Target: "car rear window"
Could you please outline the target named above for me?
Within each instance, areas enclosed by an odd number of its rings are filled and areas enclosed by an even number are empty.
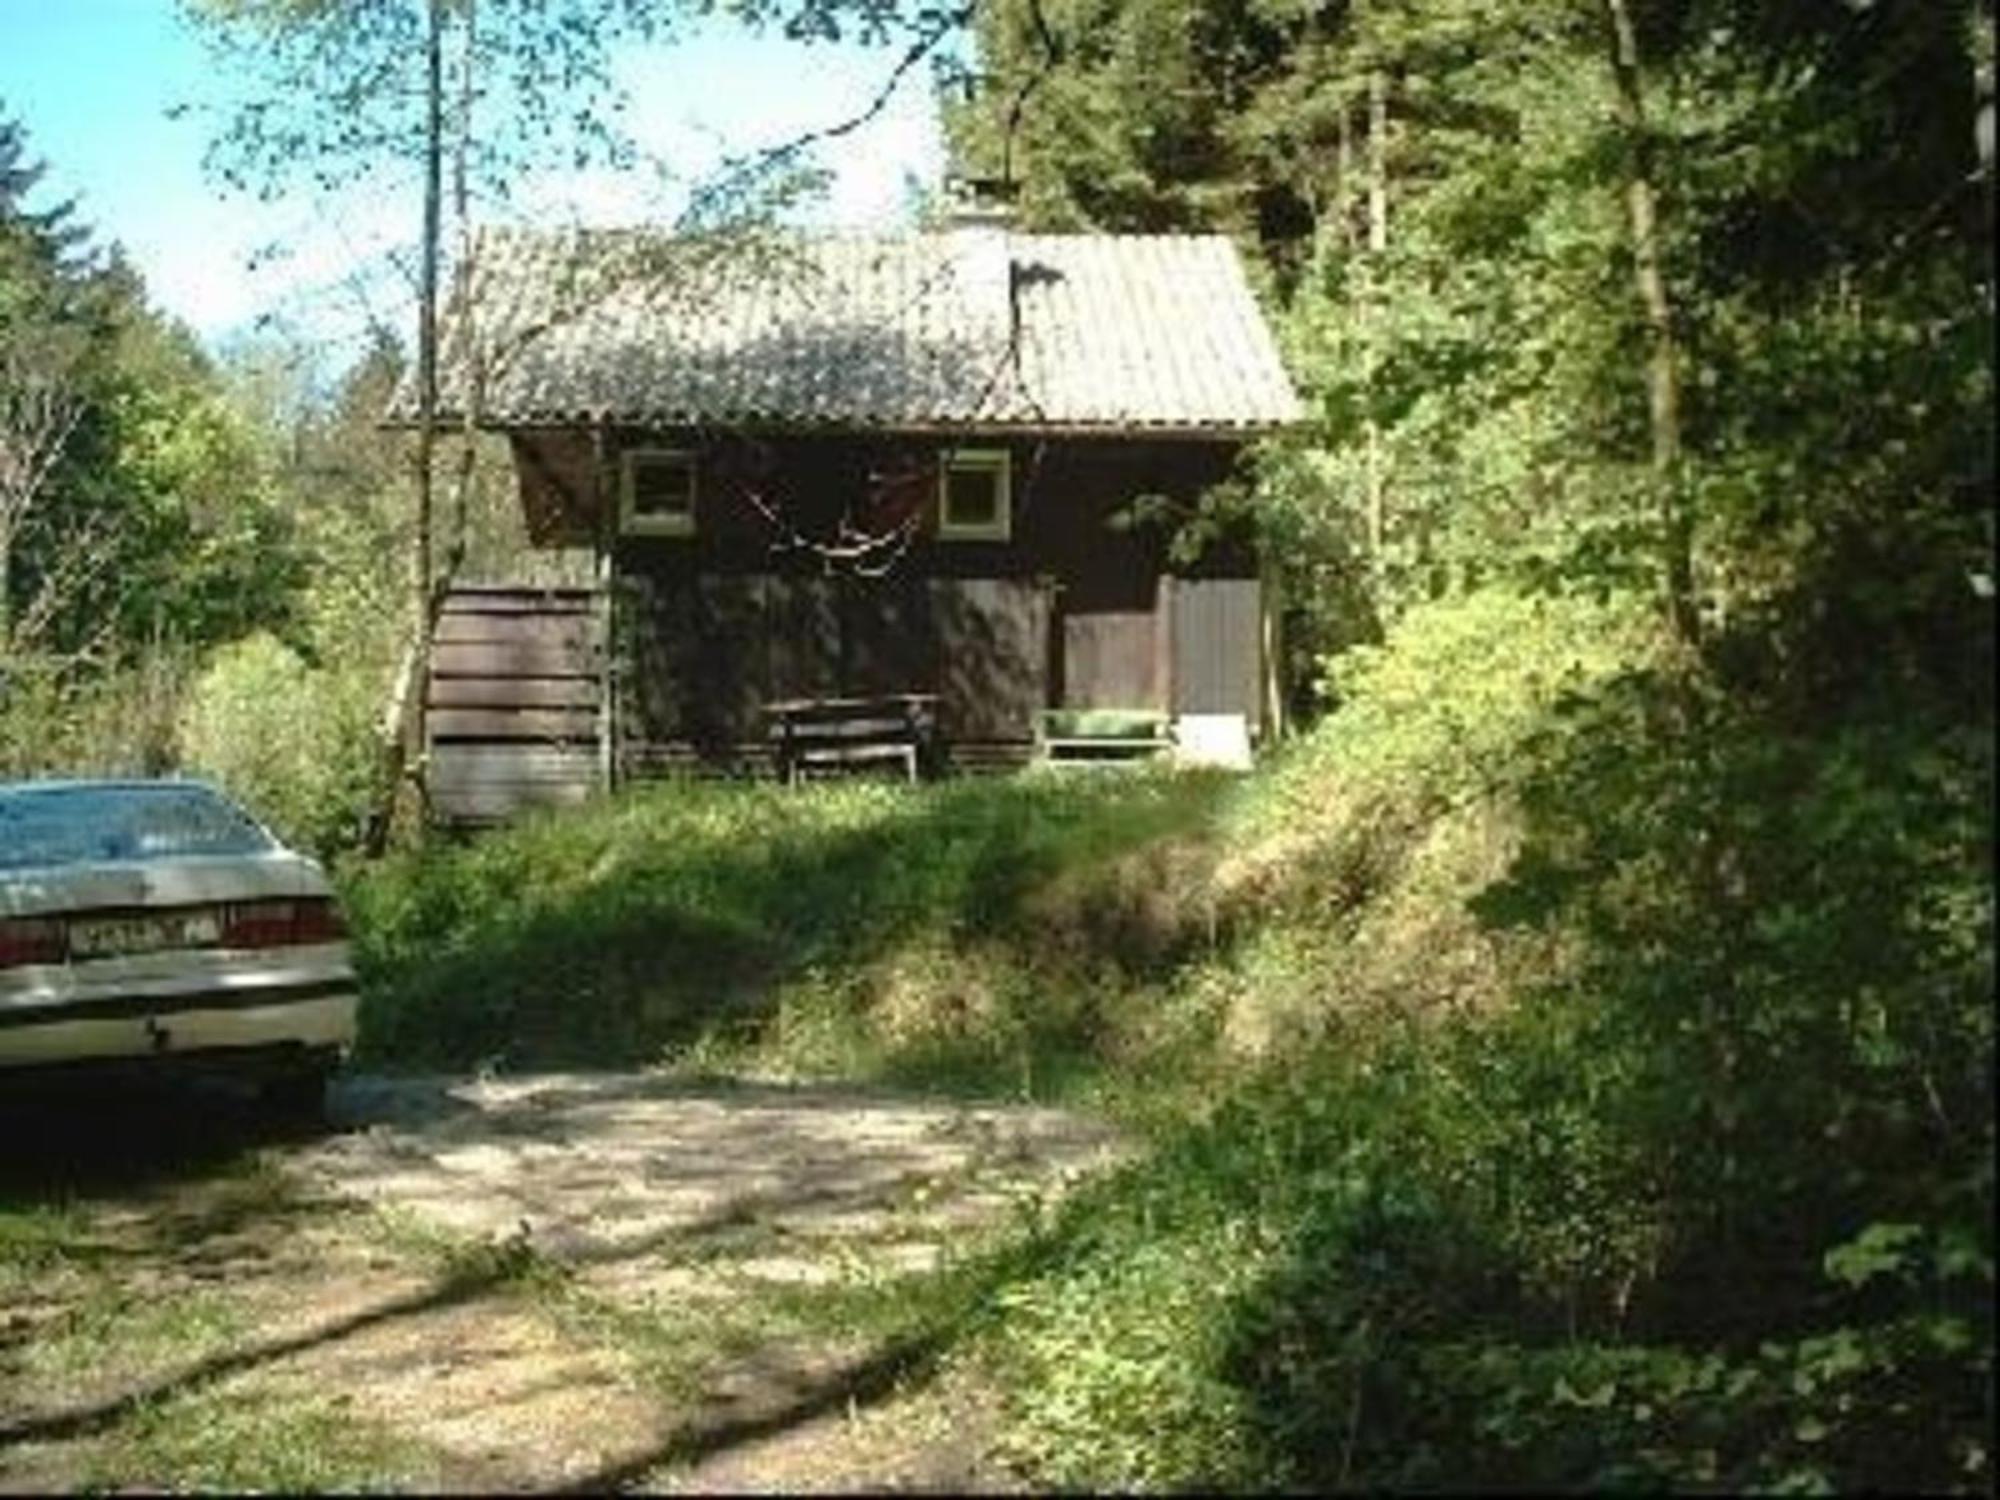
[[[40,868],[95,862],[161,859],[192,855],[258,854],[274,847],[272,839],[239,808],[215,792],[199,785],[124,786],[0,789],[0,870]]]

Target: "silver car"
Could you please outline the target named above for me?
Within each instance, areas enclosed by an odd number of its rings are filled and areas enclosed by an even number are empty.
[[[142,1059],[249,1068],[275,1104],[316,1112],[323,1104],[325,1079],[355,1038],[356,986],[345,929],[326,875],[315,861],[285,847],[235,803],[204,783],[181,780],[0,782],[0,1085],[18,1069]]]

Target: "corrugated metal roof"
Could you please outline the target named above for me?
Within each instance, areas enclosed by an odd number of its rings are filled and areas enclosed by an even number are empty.
[[[485,369],[482,423],[507,426],[603,421],[644,425],[1083,428],[1253,431],[1298,421],[1302,412],[1229,240],[1219,236],[1022,235],[984,226],[889,237],[835,236],[718,243],[624,231],[488,231],[479,242],[474,288],[478,365],[471,364],[463,320],[447,322],[440,406],[460,411],[471,367]],[[392,411],[413,416],[407,388]]]

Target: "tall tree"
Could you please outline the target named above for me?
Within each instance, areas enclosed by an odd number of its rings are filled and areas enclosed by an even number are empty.
[[[414,243],[416,323],[416,427],[412,458],[416,521],[412,565],[411,646],[398,665],[390,698],[413,705],[415,738],[422,740],[421,695],[408,692],[410,675],[420,669],[450,570],[462,558],[476,419],[473,400],[462,400],[457,492],[449,509],[455,532],[441,552],[435,526],[439,292],[442,281],[444,181],[449,174],[457,226],[453,284],[458,291],[461,331],[470,346],[474,192],[503,202],[520,175],[538,165],[630,161],[630,148],[615,124],[622,100],[611,80],[614,44],[659,33],[665,11],[640,0],[583,0],[553,8],[526,0],[406,0],[360,8],[322,0],[184,0],[184,8],[211,44],[240,94],[224,106],[207,162],[225,184],[268,195],[301,180],[323,191],[391,181],[413,167],[420,182],[420,220]],[[396,786],[404,734],[396,723],[383,748]],[[447,108],[447,78],[458,79],[455,108]]]
[[[116,660],[161,635],[198,643],[283,612],[288,557],[242,427],[224,410],[213,368],[188,334],[148,307],[143,282],[116,247],[97,253],[69,202],[33,205],[45,168],[28,161],[22,127],[0,121],[0,650],[72,663]]]
[[[1575,0],[1531,6],[1476,0],[1411,0],[1395,6],[1145,0],[1007,0],[981,13],[978,66],[990,86],[946,115],[960,158],[990,164],[1023,79],[1045,74],[1013,146],[1028,216],[1045,227],[1224,229],[1264,264],[1293,362],[1320,420],[1261,454],[1262,522],[1276,530],[1300,598],[1340,636],[1432,593],[1507,572],[1541,584],[1660,588],[1668,629],[1691,641],[1701,622],[1754,617],[1836,553],[1922,548],[1889,571],[1941,580],[1977,570],[1978,514],[1961,497],[1992,465],[1975,402],[1990,383],[1990,176],[1981,175],[1978,78],[1990,76],[1990,24],[1981,5],[1829,7],[1797,0]],[[1384,160],[1393,189],[1394,234],[1371,246],[1370,179]],[[1385,80],[1388,109],[1369,109],[1373,79]],[[1369,608],[1350,607],[1357,574]]]
[[[25,132],[19,121],[7,115],[5,101],[0,98],[0,238],[36,257],[38,270],[51,277],[77,273],[88,263],[89,230],[75,220],[75,199],[65,199],[39,209],[30,208],[27,201],[46,177],[46,163],[29,159]]]
[[[1664,267],[1664,233],[1659,220],[1658,172],[1637,31],[1628,0],[1603,0],[1618,120],[1624,131],[1625,189],[1634,278],[1647,329],[1648,348],[1645,362],[1654,485],[1656,489],[1666,613],[1677,640],[1691,647],[1699,638],[1693,580],[1692,533],[1682,478],[1681,358]]]

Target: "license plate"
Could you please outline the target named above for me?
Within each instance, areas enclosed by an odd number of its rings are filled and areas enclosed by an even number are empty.
[[[221,934],[220,915],[213,911],[74,920],[69,929],[69,950],[75,958],[107,957],[217,944]]]

